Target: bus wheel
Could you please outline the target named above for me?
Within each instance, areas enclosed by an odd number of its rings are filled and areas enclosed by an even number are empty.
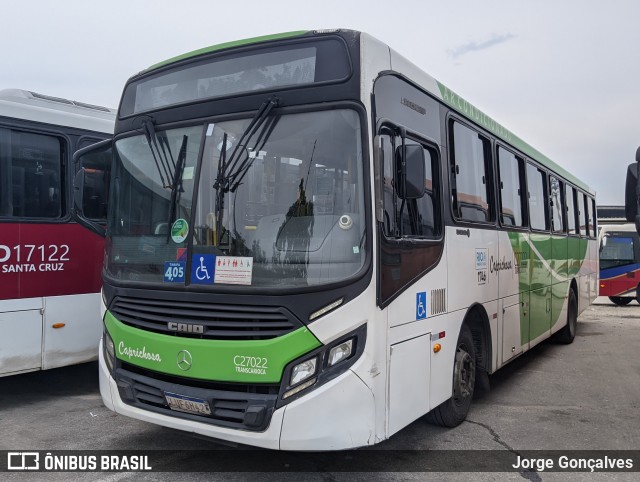
[[[568,302],[567,323],[564,328],[563,328],[554,335],[554,340],[560,343],[567,344],[572,343],[575,337],[577,326],[577,298],[574,290],[570,288]]]
[[[472,335],[469,327],[465,324],[462,328],[457,342],[457,346],[454,363],[453,376],[453,396],[448,400],[444,402],[429,413],[428,420],[435,424],[446,427],[455,427],[465,420],[470,407],[474,392],[476,369],[476,361],[475,350]]]
[[[624,297],[609,297],[610,301],[619,306],[624,306],[629,304],[633,299],[634,298]]]

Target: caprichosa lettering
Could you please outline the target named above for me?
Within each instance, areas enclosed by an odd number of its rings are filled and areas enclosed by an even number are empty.
[[[491,272],[498,272],[504,270],[511,270],[513,265],[511,260],[507,260],[505,257],[499,260],[494,260],[494,256],[491,256],[490,263],[490,268]]]
[[[159,354],[146,351],[146,346],[144,346],[140,349],[141,348],[134,348],[125,346],[124,342],[121,341],[118,346],[119,354],[122,356],[126,356],[129,358],[137,358],[150,361],[161,362],[161,357]]]

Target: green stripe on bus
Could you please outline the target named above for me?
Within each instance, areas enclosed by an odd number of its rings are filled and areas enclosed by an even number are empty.
[[[123,324],[107,311],[105,318],[105,325],[114,343],[117,358],[131,364],[161,373],[210,381],[218,381],[248,383],[276,383],[280,382],[284,368],[289,362],[320,346],[318,339],[305,327],[299,329],[281,337],[265,340],[219,340],[199,339],[166,335],[142,330]],[[182,363],[185,355],[189,363]]]
[[[301,31],[294,31],[255,37],[222,43],[188,52],[158,63],[144,70],[143,72],[147,72],[169,64],[200,55],[225,49],[273,40],[278,40],[303,35],[309,32],[308,31]]]
[[[553,236],[546,234],[509,232],[508,236],[513,250],[517,254],[519,269],[518,278],[521,306],[521,341],[523,345],[541,336],[558,322],[569,291],[570,281],[578,275],[579,271],[587,256],[588,240],[582,238]],[[555,268],[555,272],[550,271]]]

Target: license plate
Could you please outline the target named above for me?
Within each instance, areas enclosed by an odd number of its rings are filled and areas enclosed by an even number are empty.
[[[211,410],[208,402],[202,399],[196,398],[168,392],[165,392],[164,394],[170,409],[187,413],[202,415],[211,415]]]

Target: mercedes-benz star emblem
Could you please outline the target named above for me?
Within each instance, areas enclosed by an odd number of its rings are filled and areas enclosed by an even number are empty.
[[[181,370],[186,371],[190,369],[192,365],[192,356],[189,351],[185,350],[181,350],[177,356],[177,365]]]

